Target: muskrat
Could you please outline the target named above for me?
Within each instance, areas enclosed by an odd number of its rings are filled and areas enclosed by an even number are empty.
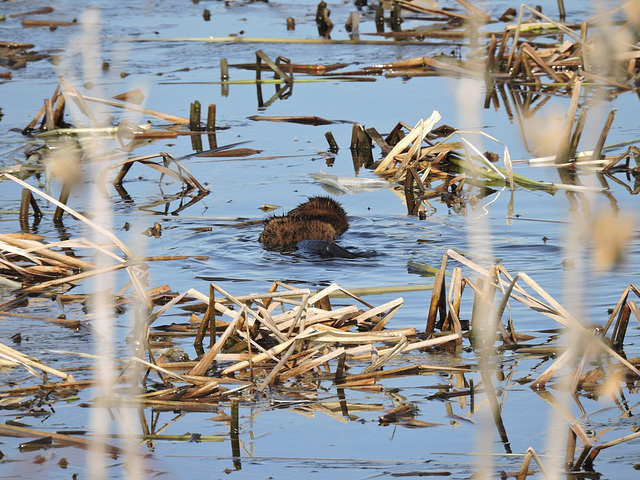
[[[298,206],[285,215],[279,216],[272,216],[265,221],[264,229],[258,240],[268,247],[279,247],[296,246],[315,252],[324,257],[336,256],[350,258],[356,255],[332,243],[335,238],[345,232],[349,225],[346,213],[340,204],[329,197],[314,196]]]
[[[353,258],[374,256],[376,252],[353,252],[335,244],[334,240],[348,229],[349,225],[348,219],[345,211],[339,203],[329,197],[317,196],[310,198],[283,216],[272,216],[265,220],[264,229],[258,240],[267,247],[294,247],[301,251],[311,252],[323,258]]]
[[[289,212],[288,216],[301,216],[307,219],[313,219],[322,221],[331,224],[335,230],[337,236],[341,235],[349,229],[349,224],[346,212],[339,203],[327,196],[315,196],[309,198],[307,202],[301,204]]]
[[[285,215],[281,216],[272,216],[265,221],[264,229],[259,238],[259,241],[268,247],[277,247],[292,246],[303,240],[316,240],[333,241],[336,236],[336,232],[334,228],[330,223],[300,215],[294,216]]]

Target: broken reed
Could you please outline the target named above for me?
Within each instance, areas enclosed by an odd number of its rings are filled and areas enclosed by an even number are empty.
[[[444,366],[414,365],[382,369],[389,361],[412,350],[439,347],[452,352],[460,352],[464,339],[461,308],[463,296],[471,289],[475,303],[494,297],[492,312],[494,331],[486,338],[503,343],[501,347],[525,352],[526,341],[532,338],[518,333],[512,320],[505,326],[501,319],[510,302],[515,301],[549,318],[585,339],[577,343],[584,351],[564,351],[531,385],[540,392],[563,366],[571,365],[579,358],[583,359],[572,373],[574,389],[587,388],[588,382],[576,380],[582,376],[587,356],[610,355],[638,378],[640,371],[620,354],[631,311],[637,316],[635,305],[629,298],[630,293],[640,294],[636,286],[628,285],[601,333],[585,328],[523,271],[514,276],[499,264],[486,269],[450,249],[443,257],[441,268],[435,279],[425,334],[409,329],[388,329],[389,322],[403,303],[400,299],[375,307],[349,291],[335,285],[314,293],[307,289],[296,289],[275,281],[267,293],[235,296],[212,283],[208,296],[193,290],[178,295],[151,314],[147,322],[151,326],[165,313],[189,297],[205,303],[207,310],[199,324],[195,342],[201,344],[209,328],[212,347],[196,362],[175,362],[158,365],[149,349],[150,361],[134,358],[152,371],[187,386],[144,393],[139,399],[144,405],[185,409],[200,408],[203,403],[219,402],[245,390],[261,396],[266,390],[298,377],[310,380],[332,380],[338,387],[379,391],[378,381],[389,377],[441,371]],[[601,450],[637,438],[637,433],[597,446],[576,422],[569,431],[584,443],[583,452],[575,462],[576,467],[594,459]],[[476,280],[464,275],[460,267],[454,267],[448,289],[445,281],[449,258],[479,276]],[[338,291],[361,306],[332,307],[329,298]],[[507,438],[497,401],[494,397],[492,412],[501,437]],[[480,328],[472,309],[469,338],[473,347],[480,348],[475,329]],[[203,376],[212,368],[221,370],[219,379]],[[487,394],[495,391],[489,378],[483,377]],[[612,349],[603,341],[612,326]],[[241,385],[230,389],[222,387],[228,381]],[[364,362],[369,364],[357,374],[354,368]],[[175,368],[189,370],[187,375],[174,373]],[[528,456],[524,456],[523,471],[528,471]],[[333,373],[328,363],[338,361]],[[268,338],[273,347],[267,348],[263,344]],[[567,458],[573,458],[572,450],[567,450]],[[404,422],[404,416],[398,411],[399,419]],[[144,344],[150,349],[151,341]]]

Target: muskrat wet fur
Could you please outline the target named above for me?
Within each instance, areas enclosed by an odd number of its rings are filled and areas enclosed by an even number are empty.
[[[331,224],[335,230],[337,236],[341,235],[349,229],[349,224],[346,212],[339,203],[327,196],[315,196],[309,198],[307,202],[301,204],[289,212],[288,216],[300,216],[307,219],[316,219]]]
[[[302,216],[274,216],[268,219],[265,223],[264,229],[259,238],[259,241],[268,247],[280,247],[296,245],[299,242],[305,240],[318,240],[333,241],[336,236],[336,232],[332,225],[326,222]]]
[[[348,221],[346,213],[340,204],[329,197],[316,196],[311,198],[306,202],[301,204],[285,215],[279,216],[273,216],[265,220],[264,229],[258,240],[268,247],[282,247],[295,245],[304,240],[322,240],[331,242],[348,229]]]

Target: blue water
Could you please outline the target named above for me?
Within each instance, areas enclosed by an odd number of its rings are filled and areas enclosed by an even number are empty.
[[[165,207],[161,201],[180,192],[181,185],[137,164],[123,182],[132,199],[125,200],[108,184],[109,217],[95,217],[140,255],[189,255],[209,258],[149,263],[149,287],[167,284],[177,293],[193,288],[206,293],[211,281],[237,296],[267,290],[274,280],[314,289],[334,283],[353,288],[432,284],[432,279],[406,269],[410,260],[438,267],[447,249],[473,250],[479,238],[488,238],[487,253],[499,258],[512,275],[523,270],[564,305],[579,305],[581,322],[604,324],[627,284],[637,281],[640,255],[637,228],[625,246],[622,264],[604,275],[593,270],[594,228],[588,227],[576,238],[568,222],[588,226],[597,213],[635,217],[637,197],[609,179],[612,195],[590,194],[576,198],[576,207],[562,190],[554,195],[518,188],[513,195],[513,216],[509,212],[510,192],[507,188],[479,201],[475,211],[469,206],[462,214],[435,199],[425,221],[407,215],[401,197],[390,189],[338,196],[352,223],[339,244],[378,252],[372,258],[321,260],[266,250],[257,242],[261,224],[235,225],[264,218],[260,205],[274,203],[282,214],[312,195],[328,194],[310,175],[320,171],[339,176],[356,177],[349,147],[353,121],[386,134],[400,121],[412,126],[438,109],[447,125],[486,132],[507,145],[514,161],[544,154],[548,135],[565,117],[570,98],[556,95],[523,125],[503,107],[482,109],[485,82],[444,77],[375,78],[375,82],[341,82],[295,83],[291,97],[259,109],[255,85],[230,85],[226,96],[218,83],[222,57],[232,64],[254,62],[256,49],[303,64],[350,63],[352,68],[450,51],[450,45],[400,46],[313,45],[278,43],[232,44],[193,42],[127,42],[116,38],[205,37],[238,34],[248,37],[317,38],[314,2],[158,2],[130,0],[115,8],[111,2],[91,2],[100,8],[102,29],[98,64],[107,60],[111,67],[94,79],[91,90],[77,84],[86,95],[108,98],[137,87],[146,90],[145,107],[186,118],[193,100],[217,105],[218,145],[247,141],[243,146],[263,151],[256,158],[235,159],[187,158],[183,163],[212,193],[175,216],[179,199]],[[199,475],[274,478],[365,478],[420,471],[452,471],[452,478],[468,478],[477,467],[478,431],[486,426],[467,400],[427,400],[447,380],[436,374],[385,380],[382,394],[346,390],[351,416],[344,419],[339,408],[329,415],[319,407],[273,408],[268,401],[240,403],[241,461],[231,458],[228,421],[214,419],[218,413],[231,414],[227,403],[205,413],[158,412],[157,426],[168,425],[165,434],[225,435],[225,442],[182,443],[157,441],[139,446],[154,474],[183,478]],[[540,374],[551,362],[507,353],[502,358],[505,379],[494,379],[512,452],[521,454],[530,446],[544,453],[550,437],[547,427],[555,418],[547,402],[516,380]],[[25,161],[20,148],[28,141],[20,132],[55,88],[60,71],[45,59],[13,72],[13,80],[0,84],[0,168]],[[89,329],[76,331],[24,318],[6,318],[0,322],[0,342],[11,344],[10,337],[20,331],[24,340],[16,348],[62,370],[91,361],[51,352],[52,348],[92,353],[95,342]],[[20,478],[67,478],[73,473],[86,473],[84,452],[70,448],[20,454],[15,439],[3,437],[5,460],[0,472]],[[637,139],[637,96],[630,91],[592,107],[579,150],[592,149],[609,109],[618,110],[607,144]],[[74,75],[84,79],[79,55],[72,54],[81,27],[61,27],[54,31],[22,28],[17,18],[0,22],[0,38],[35,43],[35,51],[67,55]],[[78,407],[80,402],[90,402],[95,392],[86,389],[71,403],[54,402],[55,415],[24,419],[33,429],[87,429],[90,410]],[[621,398],[604,396],[598,400],[580,399],[598,428],[613,427],[609,440],[636,430],[638,423],[620,412]],[[402,296],[405,302],[389,327],[424,329],[431,292],[421,291],[366,297],[375,306]],[[606,478],[630,478],[638,442],[631,442],[600,452],[595,467]],[[436,424],[428,429],[378,425],[378,415],[404,401],[419,407],[415,419]],[[516,330],[548,340],[550,334],[538,332],[559,327],[551,320],[515,303],[512,313]],[[0,232],[17,232],[20,187],[3,181]],[[176,159],[194,152],[189,136],[138,146],[131,156],[170,152]],[[85,164],[85,186],[72,192],[69,206],[89,211],[89,194],[108,158]],[[405,354],[396,364],[474,364],[478,359],[468,348],[461,356],[440,358],[426,353]],[[308,115],[349,122],[315,126],[248,120],[250,116]],[[50,5],[56,10],[47,19],[81,19],[86,2],[29,2],[28,10]],[[354,8],[350,2],[331,6],[335,39],[348,39],[342,23]],[[557,170],[516,163],[516,172],[537,180],[559,182]],[[46,298],[18,311],[42,317],[63,313],[56,303]],[[588,2],[566,2],[568,22],[581,22],[592,13]],[[114,317],[119,350],[126,352],[130,315]],[[638,355],[638,328],[632,316],[625,347],[628,358]],[[32,231],[56,242],[61,234],[47,217]],[[518,471],[521,458],[504,455],[495,458],[496,470]],[[503,153],[503,145],[476,135],[464,135],[484,150]],[[66,233],[74,237],[92,235],[80,222],[65,218]],[[336,403],[336,389],[326,380],[318,389],[318,399]],[[176,308],[156,324],[185,323],[189,318]],[[341,149],[329,163],[325,132],[331,131]],[[363,11],[361,39],[374,30],[371,11]],[[140,233],[157,221],[163,225],[161,238],[146,238]],[[0,13],[8,15],[26,10],[25,2],[7,2]],[[495,18],[512,2],[493,2],[485,7]],[[252,72],[231,67],[230,80],[252,79]],[[67,318],[88,319],[78,305],[66,306]],[[113,460],[106,476],[119,479],[125,471]],[[503,455],[505,446],[495,434],[489,438],[494,451]],[[544,11],[556,18],[557,1],[540,2]],[[638,400],[635,390],[623,390],[631,410]],[[106,109],[116,125],[125,116],[118,109]],[[122,271],[116,275],[116,289],[122,288],[129,279]],[[471,316],[471,290],[467,290],[464,320]],[[284,19],[294,16],[297,30],[287,33]],[[290,401],[299,386],[292,384],[281,395]],[[274,85],[261,86],[265,101],[275,92]],[[189,342],[177,341],[193,359],[195,352]],[[562,264],[570,256],[579,262],[573,271]],[[599,185],[594,174],[582,175],[585,184]],[[421,25],[421,20],[406,19],[403,29]],[[28,375],[12,370],[6,379],[22,379]],[[211,9],[212,22],[202,21],[202,9]],[[71,462],[66,471],[56,465],[62,456]],[[43,189],[44,178],[30,177],[30,183]],[[370,170],[360,169],[357,177],[376,178]],[[71,293],[91,292],[88,281]],[[466,380],[481,383],[479,374],[466,374]],[[476,395],[476,409],[484,407],[485,397]],[[150,119],[156,130],[166,126],[162,120]],[[536,143],[533,130],[548,132]],[[116,140],[108,140],[107,149],[119,149]],[[570,411],[580,417],[578,405],[570,403]],[[633,178],[617,177],[633,188]],[[17,418],[15,410],[6,410],[6,418]],[[112,427],[115,432],[120,414],[115,413]],[[76,378],[90,378],[88,372],[77,372]],[[485,27],[500,32],[502,23]],[[39,453],[47,461],[33,463]],[[12,297],[4,290],[0,302]],[[151,421],[151,410],[141,412]],[[355,404],[369,406],[363,412]]]

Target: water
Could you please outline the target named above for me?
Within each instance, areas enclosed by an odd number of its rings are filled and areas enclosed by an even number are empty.
[[[436,200],[425,221],[408,215],[400,197],[390,189],[338,196],[352,224],[339,243],[378,252],[374,258],[320,260],[265,250],[257,241],[261,225],[234,226],[237,222],[259,220],[267,216],[257,208],[266,203],[282,206],[276,213],[286,212],[310,196],[328,193],[310,176],[320,171],[339,176],[355,176],[349,145],[353,121],[386,133],[400,120],[412,126],[438,109],[445,124],[483,131],[506,143],[514,160],[540,155],[545,143],[533,141],[534,127],[545,128],[566,115],[569,98],[556,96],[522,126],[503,107],[479,110],[459,99],[462,91],[473,90],[484,96],[485,83],[445,77],[375,78],[375,82],[295,83],[291,96],[260,109],[256,85],[230,85],[227,96],[217,83],[221,57],[232,64],[254,62],[256,49],[303,64],[350,63],[353,68],[451,51],[451,45],[402,46],[259,44],[212,44],[197,42],[124,42],[119,37],[201,37],[239,34],[248,37],[316,38],[315,2],[202,2],[198,4],[131,0],[114,7],[111,2],[92,2],[102,11],[100,57],[111,65],[83,93],[106,98],[138,87],[146,90],[146,108],[186,117],[193,100],[217,105],[218,145],[247,141],[244,147],[262,150],[257,159],[187,158],[183,163],[212,193],[175,216],[180,200],[152,205],[180,192],[180,185],[136,164],[123,183],[131,198],[123,200],[111,186],[106,186],[114,216],[94,220],[112,223],[115,235],[142,254],[208,256],[203,259],[149,263],[149,286],[169,285],[177,293],[193,287],[205,293],[211,280],[234,295],[266,291],[273,280],[315,289],[335,282],[348,288],[431,284],[432,280],[407,269],[408,260],[438,266],[447,249],[471,250],[475,236],[487,226],[492,252],[512,274],[523,270],[561,303],[572,302],[566,282],[579,277],[581,322],[604,324],[627,284],[636,281],[639,262],[638,235],[634,234],[626,246],[624,261],[610,274],[597,274],[592,267],[594,229],[587,228],[579,242],[571,235],[567,224],[576,213],[586,226],[598,212],[634,215],[637,197],[611,181],[612,196],[592,194],[573,200],[561,191],[554,195],[518,188],[513,196],[514,219],[509,219],[509,190],[490,195],[464,216]],[[382,394],[347,390],[342,399],[328,380],[318,387],[319,404],[275,408],[268,400],[240,403],[240,460],[231,457],[227,403],[209,411],[184,413],[140,411],[150,424],[167,427],[165,434],[225,435],[225,442],[186,443],[158,441],[140,446],[151,474],[189,477],[200,474],[220,478],[229,473],[240,478],[324,478],[336,474],[349,479],[418,472],[451,471],[453,478],[469,478],[477,464],[479,414],[486,397],[476,394],[474,411],[465,397],[445,401],[427,398],[452,380],[437,374],[382,380]],[[492,436],[498,470],[517,471],[522,457],[506,455],[508,451],[521,454],[530,446],[546,454],[553,408],[519,379],[538,376],[551,362],[507,352],[501,359],[504,377],[495,382],[509,445]],[[22,130],[54,89],[60,71],[45,59],[13,72],[13,80],[1,85],[0,168],[24,162]],[[21,331],[24,340],[14,347],[58,369],[90,365],[91,361],[51,352],[54,348],[92,353],[95,341],[89,328],[75,331],[26,318],[7,318],[0,323],[0,341],[12,345],[10,337]],[[5,437],[2,476],[68,478],[72,473],[87,474],[84,452],[69,447],[24,454],[17,449],[18,440]],[[635,431],[636,391],[624,388],[621,394],[580,399],[594,429],[613,428],[603,442]],[[638,138],[635,93],[626,93],[591,109],[580,149],[591,149],[610,108],[618,109],[607,144]],[[55,30],[21,28],[18,18],[0,22],[0,38],[34,43],[37,52],[72,53],[81,27],[62,27]],[[38,407],[51,415],[21,418],[33,428],[48,431],[87,428],[89,410],[79,407],[96,393],[88,388],[69,401]],[[594,467],[605,478],[631,477],[637,441],[602,450]],[[401,293],[405,303],[389,327],[424,329],[430,292]],[[516,304],[512,313],[516,329],[545,341],[552,335],[540,331],[558,327],[557,323]],[[47,19],[82,18],[85,2],[6,2],[4,15],[50,5],[56,10]],[[380,426],[377,417],[400,402],[417,406],[416,420],[437,424],[427,428]],[[20,187],[5,180],[0,191],[3,204],[0,232],[17,232]],[[194,152],[190,137],[183,136],[135,148],[133,156],[168,152],[178,158]],[[475,364],[476,356],[468,349],[459,358],[412,352],[394,364]],[[66,233],[72,237],[91,235],[79,222],[66,217],[62,233],[46,217],[33,231],[53,242]],[[251,121],[250,116],[310,115],[349,122],[320,126]],[[86,185],[73,191],[68,205],[83,211],[98,173],[107,163],[98,161],[85,165]],[[63,309],[44,298],[17,312],[55,318]],[[354,8],[350,3],[330,5],[336,26],[331,38],[347,39],[342,22]],[[534,179],[560,182],[556,169],[530,167],[519,163],[516,172]],[[125,350],[130,327],[128,315],[114,317],[119,350]],[[586,2],[567,2],[568,22],[580,22],[590,15]],[[624,346],[628,357],[637,356],[638,329],[633,319]],[[341,149],[331,162],[327,163],[326,131],[331,131]],[[477,136],[465,136],[482,148],[502,154],[503,146]],[[188,321],[177,308],[159,320],[157,326]],[[73,54],[66,64],[84,85],[80,56]],[[140,234],[158,220],[162,225],[162,237],[149,239]],[[372,12],[364,10],[360,36],[373,31]],[[67,318],[87,320],[78,304],[65,307]],[[252,79],[253,72],[231,68],[231,80]],[[494,18],[507,8],[506,2],[492,2],[487,8]],[[116,479],[125,473],[115,460],[105,474]],[[366,298],[375,305],[397,298],[398,293]],[[289,16],[296,18],[296,31],[286,32],[284,19]],[[117,110],[107,110],[115,122],[132,117]],[[279,395],[290,401],[299,388],[294,384]],[[6,379],[23,380],[25,372],[7,371]],[[556,2],[542,2],[544,11],[556,15]],[[572,256],[580,262],[574,271],[562,262]],[[264,100],[274,94],[273,85],[261,86]],[[195,352],[189,342],[178,342],[193,359]],[[481,384],[480,374],[470,372],[464,379]],[[129,279],[121,272],[115,277],[118,289]],[[211,9],[212,22],[202,21],[202,9]],[[92,292],[87,281],[71,293]],[[597,186],[595,175],[583,175],[583,182]],[[349,417],[337,406],[340,399],[348,403]],[[362,168],[357,177],[375,178],[372,172]],[[409,18],[402,26],[407,29],[422,23]],[[583,415],[576,403],[569,404],[573,415]],[[8,409],[6,419],[20,418],[16,410]],[[114,410],[113,431],[123,412]],[[76,379],[91,378],[87,371],[77,371]],[[70,464],[65,470],[57,465],[63,456]],[[30,178],[31,183],[42,188],[43,179]],[[11,298],[10,292],[2,291],[2,302]],[[150,119],[158,129],[164,122]]]

